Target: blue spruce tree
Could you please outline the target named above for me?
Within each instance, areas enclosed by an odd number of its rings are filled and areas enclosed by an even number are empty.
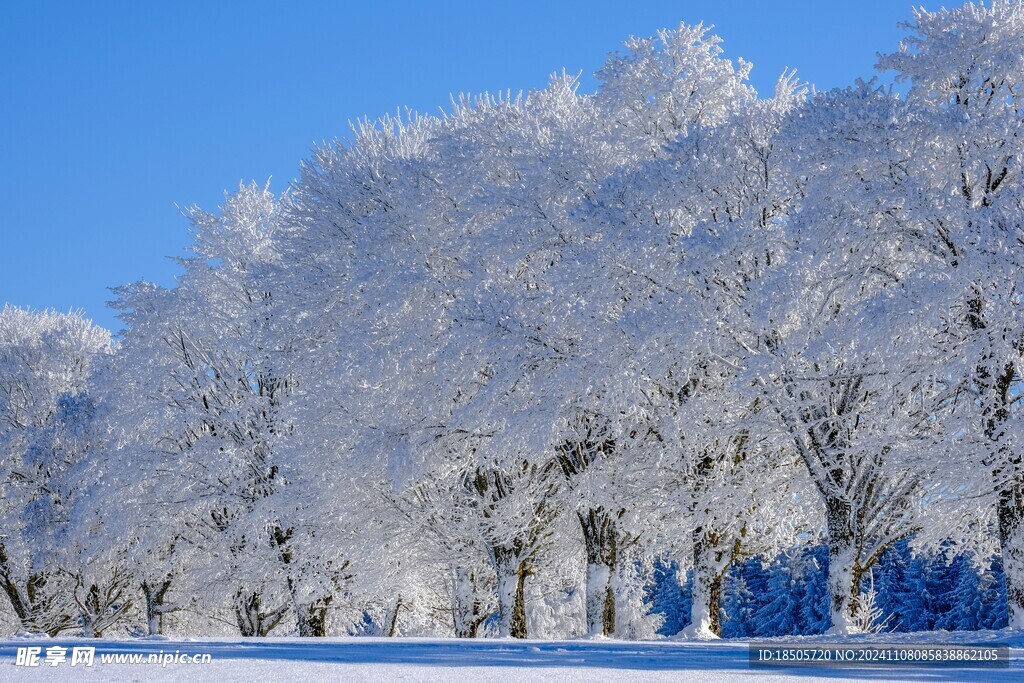
[[[688,580],[685,587],[680,584],[678,574],[678,563],[674,561],[667,562],[659,558],[654,562],[653,583],[647,588],[645,600],[650,606],[650,613],[663,615],[665,620],[657,632],[662,635],[669,636],[677,634],[690,623],[691,599]]]
[[[828,554],[827,547],[819,545],[804,549],[800,557],[799,579],[797,583],[798,599],[798,633],[802,635],[820,634],[827,630],[829,622],[829,598],[827,586],[827,570]]]
[[[980,579],[970,556],[965,553],[960,553],[954,557],[948,569],[949,578],[949,590],[939,605],[948,609],[936,616],[935,628],[945,630],[977,630],[979,626],[981,607]]]
[[[756,608],[753,595],[748,586],[741,570],[742,562],[727,570],[724,584],[724,599],[722,603],[722,636],[726,638],[744,638],[752,636],[753,613]]]
[[[795,600],[795,583],[791,571],[792,564],[787,556],[781,554],[767,570],[768,575],[767,590],[762,603],[758,608],[754,616],[754,636],[767,637],[796,634],[798,630],[799,607]]]
[[[979,581],[980,605],[979,628],[996,630],[1004,628],[1008,625],[1007,597],[1005,579],[1001,558],[997,556],[982,574]]]

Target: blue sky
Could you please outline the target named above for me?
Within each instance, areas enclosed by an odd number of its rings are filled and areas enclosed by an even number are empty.
[[[594,89],[592,74],[627,35],[648,35],[680,21],[714,23],[729,57],[753,61],[753,85],[766,94],[786,65],[820,89],[844,86],[872,73],[876,52],[894,50],[901,33],[897,23],[910,18],[910,2],[883,0],[832,3],[821,0],[737,1],[721,0],[542,2],[190,2],[8,2],[0,5],[0,301],[40,309],[79,310],[115,331],[121,326],[106,305],[109,287],[141,278],[172,286],[176,267],[168,257],[182,255],[188,240],[188,227],[175,205],[215,208],[239,181],[271,179],[275,192],[286,188],[314,143],[348,134],[348,120],[396,111],[401,106],[432,113],[447,105],[450,93],[538,89],[554,71],[584,72],[583,89]],[[933,10],[941,3],[918,2]]]

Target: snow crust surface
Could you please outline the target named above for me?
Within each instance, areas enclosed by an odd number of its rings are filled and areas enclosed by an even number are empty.
[[[1012,648],[1010,669],[914,668],[872,669],[814,669],[754,670],[748,666],[747,641],[688,642],[682,641],[627,642],[602,639],[558,641],[337,638],[315,639],[281,638],[177,641],[54,639],[0,641],[0,681],[219,681],[301,680],[388,681],[601,681],[657,683],[663,681],[700,681],[704,683],[749,681],[784,682],[885,680],[890,681],[1024,681],[1024,635],[1020,631],[898,634],[838,638],[821,636],[772,640],[777,645],[793,644],[879,642],[926,644],[952,643],[1009,644]],[[15,665],[16,649],[28,645],[97,646],[97,659],[92,667],[61,665],[30,668]],[[100,664],[99,653],[157,653],[211,653],[211,664]]]

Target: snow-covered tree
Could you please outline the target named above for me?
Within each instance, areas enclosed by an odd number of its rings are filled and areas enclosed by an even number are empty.
[[[814,95],[788,71],[770,96],[759,96],[748,82],[751,64],[728,60],[708,27],[686,25],[629,41],[599,70],[593,94],[564,72],[528,94],[461,96],[441,116],[406,115],[356,123],[349,138],[318,146],[287,193],[245,184],[215,213],[191,209],[192,247],[170,289],[140,282],[114,290],[124,328],[117,343],[79,316],[4,308],[0,323],[0,582],[23,629],[96,635],[139,618],[153,635],[197,617],[235,626],[243,635],[357,633],[391,635],[652,637],[656,628],[699,638],[914,628],[975,628],[1024,620],[1024,475],[1020,407],[1024,324],[1022,320],[1024,3],[995,0],[954,10],[915,11],[907,39],[878,65],[911,85],[905,98],[872,82]]]
[[[74,511],[87,491],[80,480],[87,459],[102,457],[103,442],[95,430],[95,404],[91,393],[94,370],[111,348],[111,335],[77,313],[63,314],[51,311],[37,312],[6,306],[0,312],[0,484],[3,488],[0,509],[3,531],[0,535],[0,583],[25,631],[42,631],[52,635],[76,626],[80,617],[103,619],[112,603],[99,599],[100,585],[111,577],[92,580],[99,572],[84,576],[84,567],[76,561],[74,549],[83,541],[75,535],[94,531],[78,527]],[[88,622],[84,625],[89,636],[103,630]]]
[[[912,239],[924,223],[922,199],[913,176],[905,171],[906,137],[898,131],[909,121],[905,104],[863,82],[856,87],[817,96],[794,113],[779,138],[793,162],[791,172],[801,186],[801,195],[781,229],[785,247],[776,254],[776,267],[763,279],[756,313],[761,337],[750,365],[766,403],[775,411],[820,495],[824,507],[829,558],[832,629],[841,631],[855,628],[850,619],[860,595],[860,580],[889,545],[915,531],[937,456],[950,448],[941,423],[935,420],[949,387],[934,371],[939,357],[931,340],[938,325],[930,278],[922,276],[929,259]]]
[[[916,10],[898,52],[880,58],[879,69],[896,71],[898,80],[911,83],[907,99],[918,121],[903,134],[918,140],[918,152],[907,161],[928,182],[926,198],[933,204],[931,214],[915,237],[942,262],[948,283],[941,291],[949,314],[947,325],[949,353],[965,386],[956,411],[964,417],[963,429],[977,439],[970,465],[988,473],[997,511],[999,539],[1006,573],[1011,625],[1024,626],[1024,480],[1018,406],[1024,336],[1021,290],[1024,196],[1021,191],[1024,113],[1024,53],[1019,49],[1024,36],[1024,7],[1019,0],[994,0],[987,4],[969,3],[958,9],[936,11]]]
[[[307,523],[301,500],[290,494],[293,482],[312,474],[294,436],[287,400],[293,386],[288,354],[293,342],[285,321],[278,316],[268,273],[278,259],[273,243],[279,227],[279,205],[267,190],[251,184],[229,198],[220,216],[193,210],[194,256],[181,262],[185,269],[175,289],[167,292],[143,283],[120,289],[118,305],[130,326],[119,354],[136,375],[138,407],[129,413],[146,426],[140,437],[149,441],[136,450],[148,458],[153,513],[164,519],[171,508],[179,522],[166,539],[165,548],[191,544],[207,557],[195,569],[205,573],[204,582],[233,593],[232,609],[243,635],[266,635],[293,609],[301,635],[323,635],[326,627],[326,611],[345,570],[346,560],[321,551],[314,560],[299,550],[313,545],[318,530]],[[167,578],[157,580],[152,585],[159,591]]]

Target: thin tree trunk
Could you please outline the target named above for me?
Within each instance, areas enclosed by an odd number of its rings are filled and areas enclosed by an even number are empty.
[[[87,638],[95,638],[100,636],[95,629],[95,623],[91,614],[83,613],[82,616],[82,637]]]
[[[148,635],[159,635],[163,633],[163,617],[166,612],[165,597],[171,583],[170,578],[160,583],[153,585],[143,580],[141,587],[145,598],[145,603],[148,631]]]
[[[259,635],[260,625],[259,611],[260,607],[260,598],[257,592],[246,593],[240,589],[235,595],[235,610],[236,620],[240,633],[244,637],[253,637]]]
[[[452,610],[456,638],[475,638],[480,624],[484,621],[484,616],[480,614],[480,605],[476,597],[474,573],[462,567],[456,567],[452,574]]]
[[[525,583],[529,573],[527,563],[524,561],[519,564],[517,571],[516,591],[515,596],[511,629],[511,637],[523,639],[528,638],[528,633],[525,604]]]
[[[16,583],[4,577],[0,580],[14,612],[18,619],[22,628],[26,631],[32,631],[36,628],[34,614],[30,604],[22,595]]]
[[[515,557],[510,549],[495,547],[493,551],[495,569],[497,580],[498,614],[498,636],[506,638],[512,636],[512,629],[514,606],[516,595],[517,577]]]
[[[403,604],[400,594],[396,594],[392,599],[385,614],[382,626],[382,635],[389,637],[395,637],[397,632],[397,620],[399,611]]]
[[[612,580],[617,562],[616,531],[614,520],[606,511],[590,509],[585,513],[577,513],[583,535],[587,563],[586,576],[586,607],[587,631],[589,636],[610,636],[614,634],[616,605]]]

